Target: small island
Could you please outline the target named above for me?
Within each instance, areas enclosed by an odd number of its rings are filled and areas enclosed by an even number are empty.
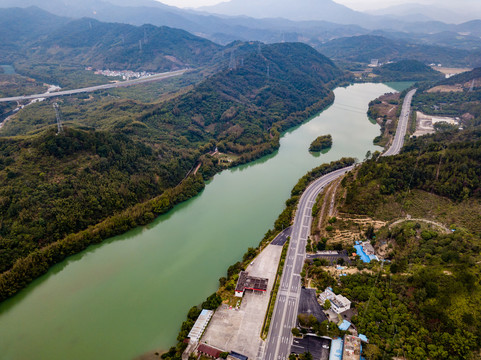
[[[332,145],[332,137],[329,133],[329,135],[324,135],[320,136],[314,140],[311,144],[309,148],[309,151],[314,152],[319,152],[323,150],[328,149],[333,146]]]

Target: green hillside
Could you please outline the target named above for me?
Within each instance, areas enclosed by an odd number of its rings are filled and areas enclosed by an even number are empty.
[[[158,72],[188,67],[194,67],[210,63],[217,52],[221,49],[220,45],[215,44],[210,41],[193,35],[185,31],[166,27],[157,27],[150,25],[145,25],[138,27],[126,24],[104,23],[91,19],[82,19],[71,22],[48,35],[46,39],[39,42],[40,50],[28,51],[29,57],[39,58],[49,62],[56,62],[71,65],[80,65],[89,66],[99,69],[109,69]]]
[[[176,204],[196,194],[203,186],[203,181],[225,167],[209,154],[215,147],[237,159],[232,165],[245,162],[271,152],[279,146],[280,132],[302,122],[332,102],[334,93],[329,89],[343,79],[344,74],[329,60],[307,45],[285,43],[271,45],[243,44],[245,57],[234,61],[235,68],[227,69],[203,81],[188,93],[163,103],[146,105],[136,101],[84,96],[67,98],[59,102],[66,131],[56,135],[55,115],[50,100],[27,107],[9,122],[3,131],[22,136],[0,138],[0,178],[3,184],[0,194],[0,211],[2,218],[0,233],[0,270],[14,269],[0,277],[0,299],[12,295],[55,263],[91,244],[150,221]],[[195,177],[190,173],[199,163],[203,165]]]
[[[63,88],[75,88],[103,84],[113,79],[84,70],[85,68],[119,70],[162,72],[185,68],[194,68],[222,63],[222,53],[223,47],[203,38],[191,34],[183,30],[149,25],[137,26],[114,23],[105,23],[92,19],[85,18],[78,20],[73,20],[56,16],[34,7],[24,9],[0,9],[0,64],[12,64],[18,74],[32,78],[39,82],[59,85]],[[0,83],[0,93],[4,92]]]
[[[333,59],[353,62],[370,63],[372,59],[377,59],[381,62],[406,60],[404,59],[417,60],[424,63],[441,63],[447,66],[465,66],[479,62],[479,58],[475,60],[472,56],[470,51],[431,45],[408,42],[404,40],[396,40],[374,35],[364,35],[360,36],[348,37],[331,40],[317,47],[320,52]]]
[[[353,300],[359,315],[353,320],[359,331],[367,335],[370,341],[365,350],[368,359],[378,359],[380,355],[394,357],[401,352],[406,359],[474,359],[479,350],[481,314],[477,305],[481,299],[480,274],[480,233],[481,185],[480,181],[481,157],[481,129],[440,133],[410,140],[399,156],[375,158],[362,164],[354,175],[350,176],[343,181],[346,193],[342,211],[350,217],[364,217],[389,222],[370,236],[378,252],[383,247],[387,261],[382,268],[378,263],[368,264],[373,273],[361,273],[342,278],[336,289]],[[428,224],[417,219],[439,222],[453,229],[448,231]],[[408,214],[413,220],[394,225],[388,226],[393,220],[406,219]]]
[[[383,81],[433,81],[443,79],[444,75],[421,62],[414,60],[403,60],[393,63],[389,63],[373,69],[373,73],[382,77]]]

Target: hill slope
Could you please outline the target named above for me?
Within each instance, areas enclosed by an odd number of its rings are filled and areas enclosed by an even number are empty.
[[[444,75],[419,61],[413,60],[404,60],[394,63],[389,63],[374,69],[372,72],[382,77],[384,81],[412,81],[439,80],[445,77]]]
[[[30,55],[64,63],[88,65],[98,68],[125,69],[133,70],[154,71],[170,70],[201,65],[211,62],[215,54],[220,50],[221,46],[182,30],[148,25],[137,27],[130,25],[100,22],[90,19],[81,19],[70,23],[48,35],[47,39],[39,42],[41,49],[34,52]]]
[[[326,105],[327,99],[332,99],[332,94],[326,85],[340,78],[344,75],[331,61],[308,46],[300,43],[286,43],[282,44],[264,45],[256,44],[250,46],[250,51],[245,57],[235,60],[234,68],[223,71],[200,84],[195,90],[173,101],[161,106],[152,116],[144,120],[154,124],[160,120],[165,121],[165,115],[169,116],[174,127],[193,127],[211,133],[221,142],[220,147],[224,150],[237,152],[258,151],[257,147],[263,143],[263,138],[269,137],[270,129],[277,128],[278,131],[292,126]],[[163,118],[158,116],[164,114]]]

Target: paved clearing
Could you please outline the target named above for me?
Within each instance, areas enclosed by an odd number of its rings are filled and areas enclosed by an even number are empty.
[[[268,306],[270,293],[275,280],[276,273],[282,250],[282,246],[268,245],[254,260],[246,269],[251,276],[269,278],[267,293],[255,293],[246,291],[239,310],[231,309],[226,305],[222,305],[215,313],[201,341],[224,350],[225,351],[235,351],[247,356],[250,359],[256,359],[259,353],[259,350],[263,343],[260,336],[265,315]]]

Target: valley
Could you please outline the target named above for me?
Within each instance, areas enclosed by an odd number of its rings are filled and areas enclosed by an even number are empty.
[[[71,0],[0,0],[0,317],[0,359],[36,358],[181,360],[216,358],[270,360],[384,359],[407,360],[475,360],[479,355],[481,315],[475,308],[479,298],[479,129],[481,122],[481,20],[474,4],[454,8],[450,4],[407,5],[366,12],[329,0],[231,1],[192,9],[170,6],[154,0],[89,0],[81,3]],[[442,20],[450,10],[454,22]]]

